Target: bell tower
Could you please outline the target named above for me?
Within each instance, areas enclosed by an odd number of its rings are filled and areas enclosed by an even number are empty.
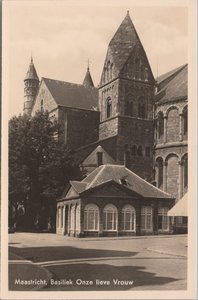
[[[29,67],[25,78],[24,81],[25,86],[24,91],[24,107],[23,111],[25,115],[26,114],[30,116],[31,114],[32,107],[35,100],[36,95],[38,90],[39,84],[39,79],[35,68],[34,65],[32,57],[31,58],[31,59]]]
[[[100,141],[112,138],[116,139],[116,160],[118,163],[125,164],[134,172],[145,179],[150,180],[150,175],[152,168],[153,129],[153,115],[154,93],[155,82],[149,62],[142,44],[131,19],[128,10],[127,14],[111,40],[108,47],[100,82],[99,91],[99,109],[101,113],[99,135]],[[109,149],[110,154],[113,149]]]

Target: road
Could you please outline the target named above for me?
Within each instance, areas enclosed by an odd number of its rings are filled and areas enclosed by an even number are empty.
[[[79,291],[116,290],[184,290],[187,288],[187,236],[160,236],[120,238],[80,239],[64,237],[53,234],[16,233],[9,235],[9,286],[10,290],[29,290],[38,289],[48,291]],[[30,285],[23,282],[19,284],[20,280],[29,280]]]

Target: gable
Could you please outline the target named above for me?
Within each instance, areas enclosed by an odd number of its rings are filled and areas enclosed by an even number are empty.
[[[79,194],[77,193],[73,187],[71,187],[68,192],[66,196],[66,199],[73,198],[74,198],[78,197],[79,199]]]
[[[52,96],[48,88],[43,80],[42,80],[40,85],[39,88],[35,101],[33,105],[32,111],[32,115],[33,115],[37,112],[35,111],[41,110],[41,102],[43,99],[43,108],[44,112],[46,110],[49,112],[57,108],[58,107],[55,100]]]
[[[115,182],[111,181],[110,181],[94,188],[86,191],[81,194],[82,196],[95,197],[99,197],[120,198],[141,198],[141,196],[136,193],[135,192],[130,190],[126,187]]]

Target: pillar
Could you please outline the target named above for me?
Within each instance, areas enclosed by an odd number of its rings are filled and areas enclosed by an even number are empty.
[[[178,164],[179,162],[179,196],[178,194],[179,198],[180,199],[183,195],[183,161],[179,161]]]
[[[179,115],[179,140],[180,142],[183,141],[183,115],[181,112]]]
[[[168,164],[165,160],[163,163],[163,191],[165,191],[166,193],[167,189],[167,166]]]
[[[154,164],[155,168],[155,175],[156,187],[159,187],[159,167],[157,162]]]
[[[62,223],[63,221],[63,234],[65,234],[65,219],[66,213],[65,215],[66,205],[64,205],[63,208],[63,214],[62,219],[63,217]]]
[[[164,117],[164,143],[168,142],[167,141],[167,118],[168,118],[166,114]]]
[[[99,236],[103,236],[103,207],[101,207],[103,206],[99,207],[99,230],[98,234]]]

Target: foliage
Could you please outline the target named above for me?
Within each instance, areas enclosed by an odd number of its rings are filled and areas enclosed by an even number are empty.
[[[61,133],[60,126],[55,120],[51,121],[47,112],[38,112],[31,118],[26,115],[12,118],[9,122],[9,197],[10,219],[17,223],[18,227],[22,226],[33,227],[33,225],[40,225],[40,227],[46,227],[47,219],[51,218],[53,225],[55,221],[56,200],[61,194],[69,180],[74,179],[80,179],[81,175],[79,169],[75,164],[69,151],[60,137]],[[21,217],[23,213],[17,214],[19,207],[24,207],[24,215]],[[14,221],[11,216],[15,216]]]

